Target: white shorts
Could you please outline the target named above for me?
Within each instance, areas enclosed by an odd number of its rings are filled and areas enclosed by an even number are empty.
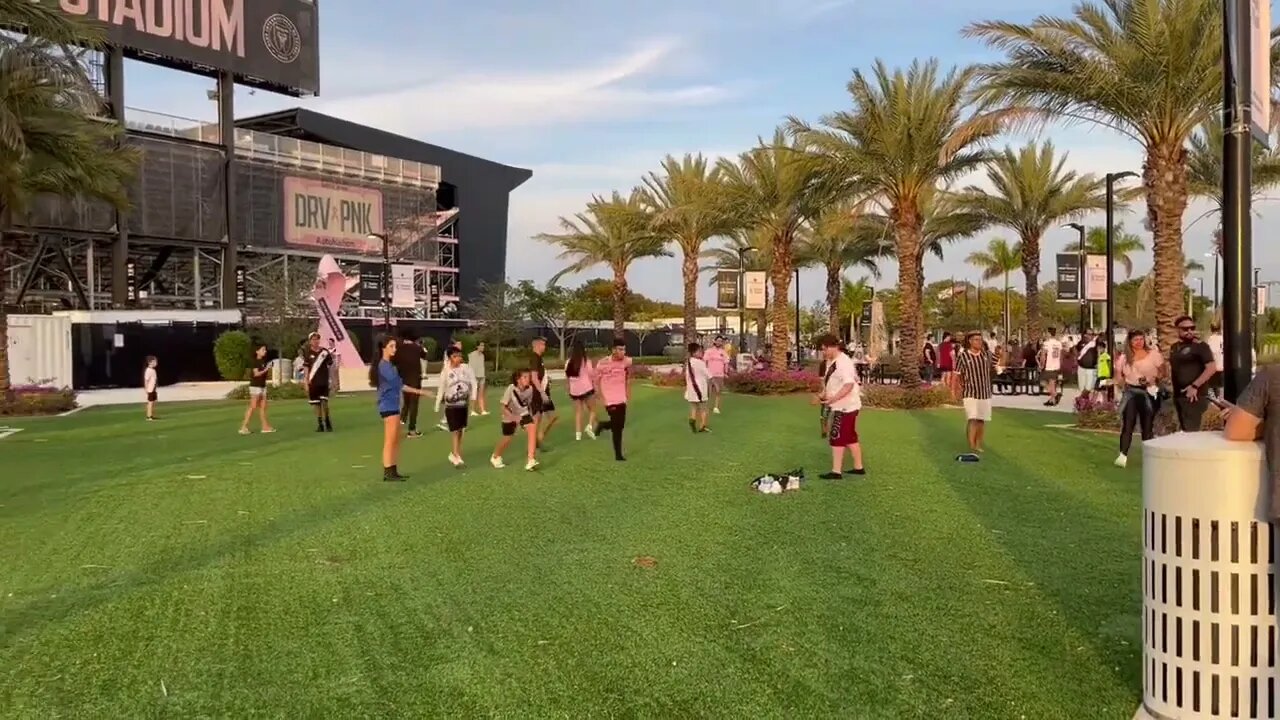
[[[992,416],[992,403],[991,399],[964,398],[963,403],[967,419],[987,422],[991,420]]]
[[[1097,385],[1097,369],[1078,368],[1078,379],[1079,389],[1083,392],[1093,391]]]
[[[255,397],[262,396],[266,394],[266,387],[260,387],[250,385],[249,388],[249,393],[250,397]]]

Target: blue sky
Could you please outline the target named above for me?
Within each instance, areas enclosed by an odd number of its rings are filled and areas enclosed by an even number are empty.
[[[859,0],[656,0],[638,4],[576,0],[474,0],[464,3],[430,3],[417,0],[326,0],[321,5],[321,96],[302,103],[320,111],[535,171],[533,179],[512,195],[507,276],[543,280],[560,268],[552,252],[530,237],[555,228],[557,217],[578,211],[591,194],[631,188],[668,153],[700,152],[714,157],[743,151],[789,114],[811,119],[848,105],[845,87],[852,70],[880,58],[892,65],[906,65],[915,57],[938,57],[944,64],[964,64],[992,57],[980,43],[960,37],[959,30],[970,21],[998,18],[1025,21],[1040,13],[1067,14],[1071,0],[915,0],[900,5]],[[204,95],[212,81],[131,62],[128,71],[130,106],[210,121],[216,112]],[[1042,133],[1071,154],[1069,165],[1086,173],[1140,168],[1140,149],[1110,132],[1087,126],[1049,128]],[[644,261],[631,272],[634,290],[673,301],[680,297],[676,259]],[[1013,237],[999,228],[948,250],[946,261],[931,260],[925,269],[929,280],[977,275],[962,259],[994,236]],[[297,100],[240,88],[236,97],[240,115],[294,106]],[[1277,227],[1266,217],[1255,220],[1255,262],[1269,279],[1280,255],[1262,242]],[[1042,280],[1051,279],[1054,252],[1073,237],[1072,230],[1054,230],[1046,237]],[[1188,257],[1208,251],[1212,219],[1193,226],[1185,243]],[[802,300],[806,305],[821,293],[821,279],[813,272],[802,277]],[[890,262],[880,285],[893,284],[897,270]],[[1141,215],[1127,215],[1129,230],[1141,230]],[[1194,202],[1185,219],[1189,222],[1207,207]],[[710,289],[701,289],[703,302],[712,302]],[[1149,270],[1149,259],[1141,259],[1138,273]]]

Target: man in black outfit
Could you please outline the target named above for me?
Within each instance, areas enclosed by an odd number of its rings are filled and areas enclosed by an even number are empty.
[[[1185,432],[1198,432],[1201,428],[1202,417],[1209,404],[1208,396],[1202,390],[1216,372],[1216,365],[1211,347],[1196,337],[1195,322],[1188,316],[1181,316],[1174,322],[1180,338],[1170,349],[1170,364],[1173,388],[1173,400],[1181,429]]]
[[[547,343],[545,337],[536,337],[531,344],[531,353],[528,366],[532,372],[533,385],[535,390],[531,407],[532,413],[537,424],[537,441],[540,448],[545,441],[548,433],[557,421],[556,408],[551,396],[549,380],[544,360]]]
[[[393,362],[402,381],[409,388],[422,389],[422,367],[421,363],[424,353],[423,348],[412,331],[406,330],[397,346]],[[422,437],[417,428],[417,424],[421,394],[405,391],[403,394],[401,416],[408,429],[407,437],[414,438]]]
[[[302,357],[306,371],[304,382],[309,402],[314,408],[317,421],[316,432],[333,432],[329,413],[330,379],[334,357],[330,350],[322,346],[320,333],[314,332],[309,336],[307,345],[303,347]]]

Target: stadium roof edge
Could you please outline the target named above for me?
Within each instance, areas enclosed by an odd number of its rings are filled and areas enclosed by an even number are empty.
[[[326,143],[405,160],[410,160],[440,166],[445,182],[456,183],[455,177],[472,175],[471,169],[501,177],[509,193],[532,177],[532,170],[510,166],[303,108],[293,108],[276,112],[237,119],[235,126],[267,133],[287,135],[291,132],[300,132]]]

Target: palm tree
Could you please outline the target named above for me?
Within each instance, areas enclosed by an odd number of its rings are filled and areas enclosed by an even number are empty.
[[[922,306],[923,254],[928,248],[923,230],[927,198],[945,184],[976,169],[988,160],[989,154],[982,146],[1000,131],[1008,114],[970,107],[967,100],[976,73],[972,68],[956,69],[940,76],[937,61],[915,62],[906,70],[889,70],[881,60],[876,62],[869,76],[857,70],[847,87],[854,107],[822,117],[820,130],[792,118],[790,128],[822,158],[830,174],[875,195],[886,211],[898,261],[902,316],[901,339],[902,384],[910,388],[919,385],[920,350],[924,326]]]
[[[988,191],[972,186],[965,191],[964,201],[972,210],[985,216],[991,224],[1006,227],[1018,233],[1027,300],[1026,328],[1028,337],[1038,338],[1040,334],[1040,317],[1038,303],[1041,239],[1049,229],[1088,211],[1105,207],[1104,181],[1089,175],[1080,176],[1064,168],[1067,155],[1056,156],[1051,141],[1038,145],[1033,142],[1017,150],[1005,148],[987,168],[986,176],[994,190]]]
[[[570,218],[560,218],[561,234],[546,233],[536,236],[539,240],[560,247],[558,258],[571,263],[550,280],[554,283],[564,275],[583,272],[597,265],[607,266],[613,275],[613,322],[615,335],[622,336],[625,323],[625,303],[629,290],[626,276],[631,264],[642,258],[671,256],[664,248],[665,240],[653,231],[652,219],[639,190],[625,196],[615,190],[610,198],[593,197],[586,210]]]
[[[1222,0],[1106,0],[1101,5],[1090,2],[1077,3],[1070,18],[1042,16],[1027,24],[993,21],[971,24],[964,32],[1005,53],[1005,60],[982,66],[982,99],[1030,112],[1045,120],[1064,119],[1098,124],[1128,136],[1145,149],[1142,179],[1153,242],[1155,311],[1162,346],[1168,348],[1176,338],[1173,320],[1182,312],[1183,232],[1182,223],[1190,192],[1186,144],[1197,127],[1216,112],[1221,102]]]
[[[820,214],[817,219],[802,231],[802,240],[797,249],[797,263],[799,267],[820,266],[824,269],[826,282],[827,324],[828,332],[840,335],[840,312],[843,270],[859,265],[877,279],[881,278],[877,260],[889,253],[885,225],[864,213],[865,201],[849,201],[833,204]]]
[[[770,249],[769,274],[775,300],[770,310],[772,350],[771,363],[774,369],[785,369],[790,338],[787,305],[782,299],[787,297],[795,265],[794,245],[804,224],[814,219],[837,195],[834,185],[813,156],[779,129],[769,141],[761,140],[757,147],[740,155],[736,163],[722,158],[718,167],[723,178],[726,204],[744,228],[761,232],[767,239]]]
[[[875,290],[867,278],[863,277],[854,282],[846,278],[842,278],[839,308],[839,313],[842,318],[848,318],[850,322],[850,333],[853,334],[854,317],[860,317],[864,302],[874,299]]]
[[[1114,260],[1124,268],[1126,279],[1132,278],[1134,266],[1134,255],[1146,249],[1142,240],[1138,235],[1125,231],[1123,224],[1118,222],[1113,233],[1112,252]],[[1094,226],[1087,231],[1084,246],[1085,253],[1089,255],[1105,255],[1107,251],[1106,246],[1106,227]],[[1064,248],[1065,253],[1078,253],[1080,249],[1080,241],[1069,242]]]
[[[1203,123],[1189,139],[1187,145],[1188,189],[1190,196],[1206,198],[1213,201],[1213,206],[1205,215],[1216,213],[1220,215],[1223,206],[1222,185],[1222,169],[1223,131],[1220,121],[1211,120]],[[1264,196],[1267,190],[1280,184],[1280,150],[1266,147],[1258,143],[1250,143],[1252,150],[1252,199],[1256,201]]]
[[[695,156],[686,154],[680,161],[668,155],[663,161],[661,174],[651,173],[644,178],[643,200],[654,214],[655,229],[664,239],[680,248],[682,255],[683,307],[685,332],[691,335],[696,332],[698,260],[703,246],[708,239],[726,233],[733,227],[722,206],[724,193],[720,191],[718,172],[700,154]]]
[[[1005,337],[1008,338],[1010,334],[1009,302],[1010,274],[1023,266],[1022,249],[1020,244],[1011,245],[1004,238],[995,238],[989,241],[986,250],[972,252],[966,259],[967,263],[976,267],[982,271],[982,279],[988,281],[1003,276],[1005,325]]]
[[[94,118],[102,106],[72,46],[101,47],[102,31],[50,9],[50,4],[37,4],[22,0],[0,0],[0,27],[27,27],[32,33],[22,37],[0,33],[0,396],[10,390],[8,359],[7,320],[4,309],[4,257],[8,231],[24,216],[34,198],[42,193],[103,199],[122,209],[128,206],[126,188],[136,166],[136,152],[120,146],[121,126]]]
[[[700,256],[710,264],[701,267],[700,271],[721,270],[731,270],[737,272],[767,272],[772,262],[771,251],[768,234],[757,229],[739,229],[727,237],[724,246],[704,250]],[[759,346],[763,348],[766,336],[768,300],[766,291],[766,307],[758,310],[755,322]],[[718,281],[713,275],[709,284],[713,285]]]
[[[1151,308],[1154,298],[1154,286],[1153,275],[1147,274],[1139,285],[1135,307],[1135,313],[1139,318],[1144,317]],[[1205,271],[1204,265],[1196,259],[1189,259],[1184,262],[1183,281],[1185,286],[1186,278],[1193,273]]]

